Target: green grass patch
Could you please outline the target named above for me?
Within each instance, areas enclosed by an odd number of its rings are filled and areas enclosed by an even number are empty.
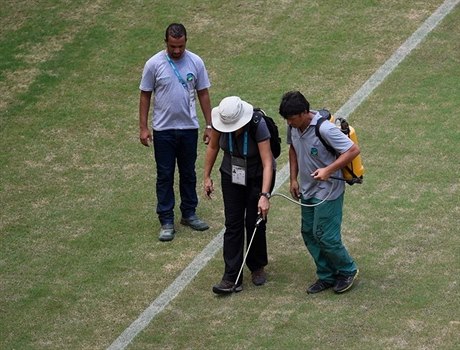
[[[337,110],[442,2],[438,1],[365,1],[345,4],[341,1],[317,2],[285,1],[187,1],[121,2],[122,1],[46,1],[18,2],[2,5],[0,37],[0,93],[1,172],[0,253],[0,347],[7,349],[106,348],[167,287],[223,227],[223,209],[219,188],[213,201],[201,200],[198,213],[211,224],[211,229],[199,234],[177,224],[177,238],[167,245],[157,240],[159,225],[155,213],[155,170],[151,151],[138,143],[138,87],[143,63],[163,46],[164,29],[171,21],[183,21],[189,32],[188,48],[204,57],[212,79],[211,98],[214,106],[226,95],[237,94],[278,118],[283,142],[285,127],[276,110],[283,91],[301,89],[314,106]],[[185,290],[134,340],[131,349],[231,348],[246,349],[354,348],[453,349],[460,340],[458,204],[459,184],[458,125],[455,117],[460,113],[458,24],[460,13],[457,7],[349,118],[358,131],[366,173],[364,185],[347,188],[343,239],[362,270],[359,286],[343,296],[325,293],[307,297],[305,287],[315,279],[314,267],[301,238],[299,208],[279,197],[273,197],[269,226],[269,284],[260,288],[251,285],[246,270],[244,291],[228,298],[216,298],[210,290],[224,270],[220,251]],[[197,173],[201,182],[204,148],[200,146]],[[278,167],[287,163],[285,146]],[[279,191],[288,194],[287,183]],[[213,177],[218,184],[217,167]]]

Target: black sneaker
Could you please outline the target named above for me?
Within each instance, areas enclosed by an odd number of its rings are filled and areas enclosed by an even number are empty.
[[[214,285],[212,289],[214,293],[219,294],[229,294],[235,292],[239,292],[243,290],[242,285],[243,284],[236,285],[232,282],[226,280],[222,280],[219,284],[215,285]]]
[[[307,293],[309,294],[313,294],[321,292],[333,286],[333,284],[323,280],[317,280],[316,282],[311,285],[307,288]]]
[[[192,216],[188,218],[181,218],[180,224],[191,227],[193,230],[200,231],[204,231],[208,229],[209,229],[209,225],[207,223],[200,219],[195,215]]]
[[[266,274],[263,267],[259,269],[252,272],[251,274],[251,278],[254,285],[259,286],[260,286],[265,284],[267,280],[266,278]]]
[[[352,288],[354,282],[358,276],[360,270],[356,270],[354,274],[350,275],[340,275],[338,276],[335,284],[333,289],[335,293],[342,293],[347,291]]]
[[[175,231],[174,226],[173,224],[165,224],[161,226],[161,228],[159,236],[159,240],[164,242],[173,240],[175,235]]]

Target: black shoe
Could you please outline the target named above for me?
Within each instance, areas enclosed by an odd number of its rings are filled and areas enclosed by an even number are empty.
[[[333,289],[335,293],[342,293],[348,291],[352,287],[354,282],[358,276],[360,270],[356,270],[354,274],[346,276],[347,275],[339,275]]]
[[[214,285],[212,289],[214,293],[219,294],[229,294],[234,292],[238,292],[242,291],[242,284],[236,285],[232,282],[226,280],[222,280],[219,284],[215,285]]]
[[[307,293],[309,294],[313,294],[321,292],[333,286],[333,284],[323,280],[317,280],[316,282],[311,285],[307,288]]]
[[[257,286],[260,286],[265,284],[267,280],[266,278],[266,274],[263,267],[259,269],[252,272],[251,275],[253,284]]]
[[[161,241],[170,241],[174,239],[175,234],[174,225],[172,224],[163,224],[160,230],[159,239]]]
[[[195,215],[192,216],[188,218],[182,218],[180,223],[183,225],[191,227],[193,230],[200,231],[204,231],[208,229],[209,229],[209,225],[200,219]]]

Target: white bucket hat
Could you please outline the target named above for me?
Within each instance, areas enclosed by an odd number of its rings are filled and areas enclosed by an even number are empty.
[[[212,124],[215,129],[221,132],[232,132],[237,130],[248,123],[251,119],[253,114],[253,106],[250,104],[244,101],[239,97],[235,96],[225,97],[220,103],[219,106],[212,109]]]

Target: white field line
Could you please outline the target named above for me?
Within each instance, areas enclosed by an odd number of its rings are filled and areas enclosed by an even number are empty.
[[[219,233],[185,269],[142,313],[108,348],[108,350],[118,350],[125,349],[131,342],[152,320],[156,316],[186,287],[216,253],[222,246],[223,235],[225,229],[223,228]],[[399,64],[453,9],[460,1],[460,0],[446,0],[395,52],[361,87],[335,114],[346,119]],[[274,193],[288,179],[289,173],[289,166],[287,163],[282,169],[277,172],[277,177],[274,189]]]
[[[458,0],[446,0],[391,56],[361,87],[335,114],[338,116],[346,119],[373,91],[398,65],[442,20],[460,1]]]

